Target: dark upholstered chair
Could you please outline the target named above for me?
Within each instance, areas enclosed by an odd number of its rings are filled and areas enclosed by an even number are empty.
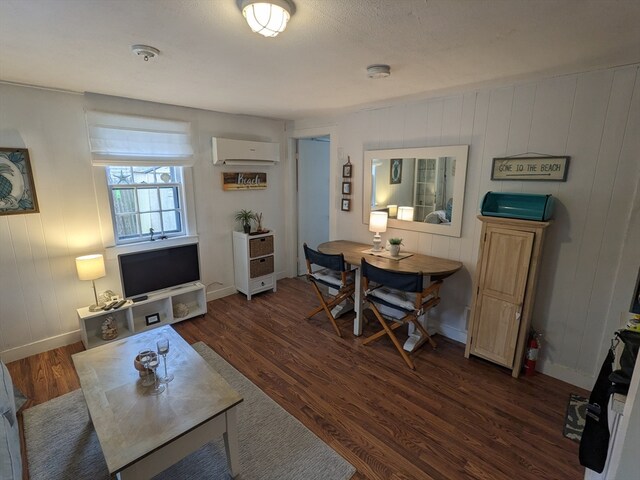
[[[348,269],[342,254],[324,254],[308,247],[305,242],[304,250],[307,267],[307,278],[311,284],[321,304],[318,308],[308,313],[305,318],[311,318],[323,309],[338,335],[342,336],[334,316],[331,310],[337,305],[348,299],[353,300],[353,295],[355,291],[354,271]],[[332,289],[336,294],[329,293],[328,289]]]
[[[378,332],[364,339],[363,345],[367,345],[383,337],[388,335],[406,363],[411,369],[415,369],[415,365],[396,337],[394,330],[405,324],[412,323],[421,334],[420,339],[413,349],[414,352],[427,340],[434,349],[436,344],[426,330],[417,319],[440,302],[439,291],[442,281],[435,281],[425,288],[423,287],[424,277],[421,272],[412,273],[392,271],[377,267],[369,263],[363,258],[361,263],[363,283],[365,298],[371,305],[371,309],[376,318],[383,328]]]

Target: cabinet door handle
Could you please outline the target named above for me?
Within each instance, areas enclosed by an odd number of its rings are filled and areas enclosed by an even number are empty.
[[[518,322],[519,324],[521,317],[521,311],[517,311],[516,314],[516,322]]]

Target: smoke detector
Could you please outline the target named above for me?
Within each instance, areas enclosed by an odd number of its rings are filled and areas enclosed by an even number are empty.
[[[131,48],[132,52],[144,58],[144,61],[148,61],[150,59],[154,58],[159,55],[160,51],[153,47],[145,45],[132,45]]]
[[[390,77],[390,66],[383,64],[375,64],[367,67],[367,74],[368,78],[376,79]]]

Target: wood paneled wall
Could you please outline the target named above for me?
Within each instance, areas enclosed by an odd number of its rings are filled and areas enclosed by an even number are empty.
[[[387,236],[403,236],[406,249],[463,261],[465,268],[446,282],[436,316],[443,334],[464,341],[466,337],[466,307],[470,302],[480,226],[476,218],[481,197],[489,190],[552,193],[559,203],[545,250],[533,324],[545,334],[541,363],[544,372],[590,389],[604,345],[627,308],[633,286],[624,280],[635,277],[640,260],[638,231],[631,222],[640,208],[639,180],[640,174],[640,83],[637,66],[602,70],[495,88],[469,91],[441,98],[395,102],[329,118],[296,120],[295,129],[333,126],[338,149],[355,163],[354,199],[361,198],[364,149],[470,144],[462,236],[454,238],[403,231],[387,231]],[[74,309],[91,301],[91,285],[76,279],[74,257],[103,249],[94,181],[89,160],[83,112],[87,105],[85,96],[0,84],[0,145],[29,148],[41,210],[39,214],[0,217],[0,353],[23,348],[26,354],[67,343],[78,327]],[[188,120],[194,124],[198,161],[194,171],[194,188],[204,276],[210,291],[224,292],[233,285],[230,231],[235,228],[231,213],[240,208],[263,209],[269,227],[283,233],[292,229],[280,213],[291,194],[286,188],[286,172],[282,166],[271,167],[268,191],[222,193],[218,171],[210,163],[210,137],[241,134],[283,140],[284,122],[109,98],[96,103],[109,110]],[[567,183],[497,182],[489,180],[492,157],[532,152],[572,156]],[[362,205],[356,200],[350,212],[341,212],[338,197],[334,203],[337,237],[368,242],[371,235],[361,221]],[[98,290],[120,289],[113,271],[108,281],[98,280]],[[339,185],[342,159],[332,158],[332,176]],[[278,271],[286,270],[290,259],[279,258]]]
[[[202,281],[208,286],[209,299],[235,292],[232,257],[231,231],[238,227],[233,218],[235,211],[245,208],[263,212],[266,226],[277,231],[285,230],[281,213],[284,202],[284,179],[279,165],[269,168],[269,189],[261,191],[223,192],[220,172],[229,168],[212,166],[211,136],[223,136],[280,142],[284,152],[284,121],[206,111],[105,96],[73,94],[42,89],[0,84],[0,145],[6,147],[23,147],[29,150],[40,211],[36,214],[0,216],[0,356],[9,361],[78,340],[76,309],[93,302],[91,283],[78,280],[74,260],[79,255],[104,252],[102,229],[111,225],[111,218],[101,210],[101,205],[108,205],[105,186],[91,165],[84,111],[90,109],[191,121],[195,155],[193,171],[193,189],[200,248]],[[107,277],[95,281],[99,293],[109,288],[122,294],[116,260],[107,261]],[[276,271],[284,270],[277,257]],[[277,245],[277,251],[284,251],[284,245]]]
[[[296,129],[336,125],[338,146],[355,164],[354,193],[362,192],[363,151],[371,149],[462,144],[470,144],[462,236],[457,238],[403,231],[387,231],[386,236],[402,236],[407,250],[461,260],[466,268],[445,282],[442,304],[437,308],[436,317],[444,334],[462,341],[466,340],[466,315],[465,306],[469,305],[481,224],[476,218],[482,197],[488,191],[503,191],[553,194],[557,201],[557,209],[544,251],[533,325],[544,333],[541,366],[549,374],[587,388],[592,386],[603,344],[618,325],[621,313],[627,311],[632,285],[616,285],[622,292],[614,292],[617,278],[638,270],[640,257],[624,245],[640,243],[636,229],[629,228],[630,215],[640,207],[638,188],[640,173],[640,94],[638,69],[636,65],[552,78],[528,83],[471,91],[440,98],[396,102],[330,118],[312,118],[296,121]],[[527,152],[571,156],[568,182],[502,182],[490,180],[492,157],[521,154]],[[357,201],[351,213],[338,212],[338,238],[368,241],[370,234],[361,221],[362,207]]]

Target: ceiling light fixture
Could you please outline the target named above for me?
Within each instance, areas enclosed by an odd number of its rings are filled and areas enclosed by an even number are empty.
[[[376,79],[390,77],[390,66],[383,64],[375,64],[367,67],[367,74],[368,78]]]
[[[144,61],[148,61],[148,60],[157,56],[161,53],[159,50],[153,47],[145,45],[132,45],[131,48],[132,52],[144,58]]]
[[[251,29],[253,32],[258,33],[266,37],[274,37],[284,31],[290,18],[295,12],[295,4],[290,0],[237,0],[237,4]]]

